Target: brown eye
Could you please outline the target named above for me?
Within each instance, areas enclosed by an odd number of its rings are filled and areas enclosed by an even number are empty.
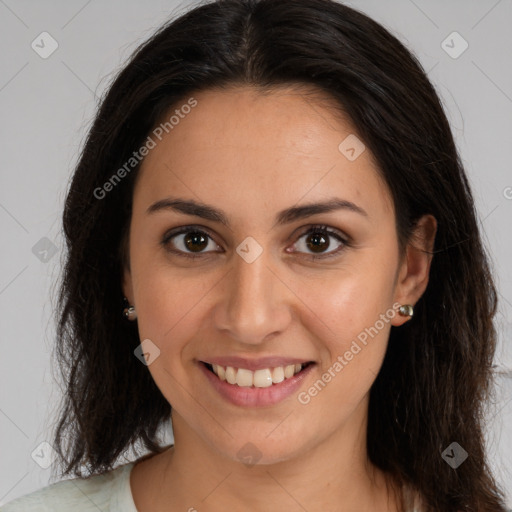
[[[322,252],[329,248],[330,243],[328,237],[320,233],[312,233],[307,236],[306,240],[306,244],[308,248],[314,252]]]
[[[165,235],[161,242],[166,249],[171,252],[185,257],[196,258],[206,255],[213,251],[205,249],[209,247],[215,251],[218,247],[209,234],[201,230],[195,229],[191,227],[182,227],[177,230],[173,230]]]
[[[315,226],[310,229],[299,237],[299,241],[293,246],[301,252],[309,253],[309,254],[313,259],[330,257],[336,255],[347,246],[349,245],[348,241],[337,232],[327,229],[326,226]],[[334,250],[328,252],[326,251],[334,245]],[[334,244],[330,241],[334,239],[335,240]],[[304,242],[300,240],[304,238]]]
[[[221,252],[219,247],[208,233],[192,226],[185,226],[171,231],[164,235],[161,243],[168,251],[177,255],[194,259],[207,256],[213,252]],[[294,245],[298,252],[304,253],[313,259],[318,259],[331,257],[336,255],[351,244],[337,232],[330,230],[325,226],[314,226],[306,232],[302,234]],[[328,251],[333,245],[335,250]],[[331,240],[335,240],[334,245]],[[207,250],[209,246],[211,250]]]
[[[199,232],[191,232],[184,235],[183,242],[187,249],[196,252],[200,252],[208,245],[207,241],[207,237],[203,236],[203,234]]]

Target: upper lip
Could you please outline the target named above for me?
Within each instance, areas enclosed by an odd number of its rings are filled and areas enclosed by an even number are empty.
[[[230,367],[247,369],[253,371],[261,369],[292,365],[293,364],[305,364],[314,361],[305,359],[287,357],[271,356],[254,359],[250,359],[234,356],[223,356],[219,357],[214,357],[201,361],[205,363],[214,364],[225,367],[230,366]]]

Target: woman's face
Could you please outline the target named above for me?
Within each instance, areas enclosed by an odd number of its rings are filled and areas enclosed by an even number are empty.
[[[339,437],[364,439],[369,391],[383,360],[391,325],[399,325],[406,320],[396,313],[397,304],[416,302],[429,267],[400,258],[392,200],[368,148],[364,150],[350,123],[340,121],[324,103],[303,95],[298,89],[282,88],[264,96],[251,87],[195,94],[195,107],[179,109],[179,121],[152,136],[156,144],[144,159],[134,190],[129,249],[130,269],[125,272],[124,292],[137,311],[140,338],[149,357],[148,370],[172,408],[176,445],[187,436],[195,436],[216,452],[235,460],[269,463],[289,459],[330,439]],[[203,363],[218,364],[242,386],[222,380]],[[292,378],[290,365],[312,362]],[[190,202],[201,206],[194,216]],[[307,206],[314,204],[331,204],[332,208]],[[179,198],[182,207],[169,205]],[[322,225],[326,231],[315,232]]]

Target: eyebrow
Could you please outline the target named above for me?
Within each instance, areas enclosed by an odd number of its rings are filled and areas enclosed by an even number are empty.
[[[152,214],[161,211],[171,210],[181,213],[196,216],[208,220],[220,223],[228,227],[230,226],[227,214],[222,210],[206,204],[192,200],[169,197],[158,201],[147,208],[146,214]],[[283,210],[276,215],[276,224],[283,225],[318,214],[331,212],[339,210],[347,210],[368,217],[367,213],[364,209],[352,202],[338,198],[333,198],[325,202],[321,202],[311,203],[300,206],[291,207]]]

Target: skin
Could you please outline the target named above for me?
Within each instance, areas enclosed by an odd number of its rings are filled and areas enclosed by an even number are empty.
[[[348,350],[357,336],[397,303],[414,305],[427,287],[431,256],[436,227],[435,218],[426,215],[418,224],[414,246],[410,243],[403,254],[399,252],[392,199],[368,148],[352,162],[337,149],[341,141],[356,131],[350,122],[336,114],[327,100],[304,88],[281,87],[267,94],[250,87],[235,87],[225,90],[209,90],[194,95],[199,104],[146,155],[135,185],[130,229],[129,266],[124,272],[123,292],[137,310],[140,339],[151,339],[161,353],[147,368],[171,407],[175,447],[137,463],[131,474],[131,490],[139,512],[248,510],[255,511],[399,511],[389,478],[367,460],[366,443],[368,394],[384,358],[391,325],[398,327],[409,319],[396,314],[306,406],[298,402],[296,393],[277,404],[261,408],[235,406],[220,396],[198,368],[197,361],[219,356],[261,357],[271,355],[297,357],[317,362],[298,391],[305,391]],[[170,196],[200,201],[225,211],[231,226],[169,210],[146,214],[149,205]],[[276,225],[274,216],[284,208],[327,200],[337,196],[364,208],[366,216],[347,209],[319,214],[284,225]],[[180,234],[163,246],[160,241],[171,228],[199,224],[210,236],[207,246],[189,252],[204,254],[194,261],[169,252],[169,248],[188,251]],[[331,258],[312,260],[310,255],[333,254],[341,244],[331,235],[318,253],[306,246],[308,227],[321,224],[350,238],[350,243]],[[249,264],[235,250],[248,235],[255,239],[264,252]],[[236,454],[248,442],[256,446],[261,456],[255,465],[245,466]]]

